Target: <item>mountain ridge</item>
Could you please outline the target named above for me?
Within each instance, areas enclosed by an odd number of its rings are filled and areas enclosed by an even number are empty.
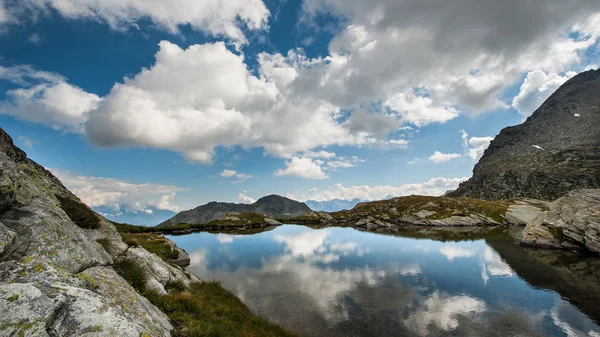
[[[544,200],[555,200],[565,195],[571,190],[583,188],[600,188],[600,89],[600,70],[590,70],[577,75],[570,79],[560,87],[522,124],[505,128],[494,138],[473,170],[473,176],[447,195],[453,197],[466,197],[490,200],[497,200],[523,197]]]
[[[171,218],[159,224],[157,227],[161,227],[179,224],[199,224],[209,222],[223,217],[230,213],[253,213],[264,214],[276,218],[289,218],[304,215],[312,210],[306,204],[287,198],[278,195],[272,194],[263,197],[250,204],[239,204],[233,203],[212,201],[208,203],[189,210],[180,212]]]

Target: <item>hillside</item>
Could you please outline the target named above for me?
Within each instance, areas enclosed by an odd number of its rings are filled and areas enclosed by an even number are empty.
[[[450,192],[447,196],[499,200],[520,197],[526,197],[544,200],[554,200],[577,188],[600,188],[600,70],[592,70],[580,74],[572,78],[564,84],[552,95],[523,124],[503,129],[494,139],[474,169],[472,178],[461,184],[457,190]]]
[[[200,224],[205,223],[222,218],[229,213],[254,213],[267,215],[274,218],[287,218],[300,216],[311,211],[307,205],[287,198],[276,195],[270,195],[261,198],[252,204],[239,204],[220,202],[211,202],[207,204],[199,206],[193,209],[181,212],[170,219],[161,223],[157,226],[167,226],[179,224]]]

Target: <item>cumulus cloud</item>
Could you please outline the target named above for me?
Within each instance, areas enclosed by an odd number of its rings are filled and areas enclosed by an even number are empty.
[[[248,192],[246,190],[242,190],[242,191],[238,193],[238,197],[237,198],[239,202],[246,204],[251,204],[257,201],[253,198],[247,195]]]
[[[452,119],[460,113],[473,113],[507,107],[500,97],[505,88],[520,80],[522,74],[537,69],[547,72],[563,72],[586,61],[585,51],[597,43],[600,4],[593,0],[578,0],[569,3],[559,0],[536,0],[533,5],[517,1],[486,2],[476,6],[469,0],[457,0],[453,2],[409,0],[346,1],[342,0],[308,0],[303,2],[305,22],[324,13],[340,17],[349,25],[338,33],[329,46],[331,66],[321,80],[319,93],[331,95],[334,103],[342,105],[383,98],[385,105],[398,112],[403,121],[420,125]]]
[[[450,261],[453,261],[454,259],[461,258],[465,258],[472,257],[475,255],[475,251],[459,247],[460,246],[450,245],[446,244],[441,247],[439,251],[442,254]]]
[[[433,162],[436,163],[441,163],[445,162],[462,157],[462,155],[457,153],[442,153],[438,151],[435,151],[433,155],[431,155],[428,159]]]
[[[238,183],[243,181],[252,177],[252,175],[251,175],[240,173],[234,170],[224,169],[219,175],[222,177],[227,178],[231,178],[233,177],[239,179],[237,180],[232,181],[232,183]]]
[[[452,119],[459,115],[459,111],[452,107],[446,106],[436,106],[430,97],[416,95],[413,91],[394,94],[384,102],[384,105],[397,112],[402,121],[419,126],[429,124],[435,122],[442,123]]]
[[[571,77],[574,75],[570,74],[562,76],[555,73],[547,74],[540,70],[535,70],[528,73],[522,85],[521,86],[519,94],[515,97],[512,103],[512,106],[525,116],[529,116],[555,91]]]
[[[325,101],[316,99],[302,99],[289,93],[284,83],[274,82],[275,68],[268,71],[263,68],[261,78],[250,74],[243,57],[232,52],[222,43],[194,45],[185,50],[171,43],[163,41],[157,54],[155,64],[121,83],[115,85],[86,123],[87,133],[94,142],[104,146],[135,145],[170,149],[184,153],[187,159],[207,163],[211,163],[214,147],[221,146],[263,147],[270,154],[282,157],[289,157],[298,152],[310,150],[318,146],[364,144],[372,141],[367,133],[361,132],[354,134],[336,120],[339,108]]]
[[[54,128],[76,132],[83,132],[83,123],[87,120],[89,112],[97,107],[101,99],[98,95],[88,93],[78,87],[68,84],[65,78],[57,74],[38,70],[26,65],[9,67],[0,67],[0,80],[4,80],[22,87],[6,91],[6,98],[0,102],[0,113],[10,115],[16,118],[32,122],[49,125]]]
[[[452,331],[458,328],[459,324],[459,316],[471,316],[483,313],[487,310],[486,303],[482,300],[465,295],[457,296],[450,296],[434,292],[431,296],[424,301],[422,308],[410,315],[406,322],[406,325],[413,328],[416,333],[423,336],[427,335],[429,325],[433,324],[444,331]]]
[[[177,192],[187,190],[178,186],[151,184],[152,183],[137,184],[112,178],[85,176],[80,175],[74,172],[56,169],[49,169],[52,173],[60,179],[64,185],[68,188],[86,204],[91,207],[105,206],[117,210],[121,210],[123,206],[127,211],[146,211],[150,207],[154,207],[160,210],[169,210],[175,212],[180,212],[182,208],[171,203]]]
[[[215,148],[237,146],[248,148],[262,147],[267,154],[288,159],[313,157],[309,151],[334,145],[349,146],[383,145],[405,148],[409,144],[402,139],[386,140],[388,135],[406,126],[419,127],[432,123],[443,123],[463,114],[475,114],[507,106],[502,97],[505,88],[516,84],[529,73],[513,106],[525,113],[559,82],[552,75],[585,68],[587,50],[597,45],[600,34],[600,3],[595,0],[534,0],[533,5],[518,0],[487,2],[474,6],[472,0],[439,1],[435,0],[359,0],[350,2],[342,0],[305,0],[303,4],[303,24],[323,13],[340,17],[346,26],[338,30],[328,47],[327,56],[310,58],[300,49],[281,54],[259,53],[256,69],[250,70],[243,54],[232,52],[222,42],[192,45],[185,49],[166,41],[161,42],[153,65],[115,84],[107,96],[100,98],[57,79],[14,92],[10,106],[15,116],[71,130],[79,130],[82,122],[90,139],[100,146],[135,146],[168,149],[181,153],[190,161],[212,163]],[[144,2],[129,0],[119,2],[60,0],[24,0],[34,8],[52,8],[67,17],[101,19],[116,27],[130,26],[142,17],[171,30],[183,24],[237,41],[245,40],[235,22],[240,21],[251,29],[263,28],[268,12],[260,0],[210,2],[177,0],[166,6],[159,0]],[[472,145],[475,156],[484,139],[475,139]],[[320,165],[313,161],[312,172],[324,179],[318,172]],[[12,73],[13,81],[28,80]],[[29,111],[37,111],[36,117],[27,117]]]
[[[419,195],[440,196],[448,190],[456,189],[461,182],[466,181],[469,177],[455,178],[447,178],[439,177],[433,178],[426,182],[414,184],[408,184],[397,186],[374,186],[366,185],[346,187],[338,183],[333,188],[327,189],[310,189],[307,191],[298,191],[285,195],[289,198],[301,201],[311,200],[320,201],[327,201],[335,199],[352,200],[357,198],[361,200],[381,200],[389,196],[403,196],[415,194]]]
[[[295,176],[303,178],[312,179],[323,179],[330,178],[323,171],[320,165],[311,158],[303,157],[292,157],[290,161],[285,162],[286,169],[278,169],[275,173],[276,176]]]
[[[478,159],[483,155],[484,151],[488,148],[490,143],[495,137],[471,137],[470,139],[468,133],[464,130],[460,130],[463,146],[467,156],[474,160]]]
[[[110,25],[113,29],[122,30],[129,28],[139,29],[138,22],[145,20],[149,20],[157,27],[165,29],[173,33],[178,33],[180,25],[189,25],[193,28],[213,35],[226,37],[237,43],[244,43],[246,40],[240,28],[241,24],[248,29],[253,30],[265,28],[267,19],[270,14],[264,3],[260,0],[173,0],[169,1],[157,0],[138,1],[134,0],[109,1],[103,0],[21,0],[12,2],[0,11],[0,23],[15,23],[19,20],[25,21],[34,20],[41,15],[45,15],[55,12],[69,19],[89,19],[104,22]]]
[[[102,99],[96,95],[88,93],[79,88],[64,82],[56,83],[45,83],[34,86],[30,88],[23,88],[13,89],[6,92],[7,99],[0,104],[0,113],[7,114],[23,120],[44,124],[48,125],[56,129],[64,129],[75,132],[83,132],[83,123],[87,120],[89,111],[94,110]]]

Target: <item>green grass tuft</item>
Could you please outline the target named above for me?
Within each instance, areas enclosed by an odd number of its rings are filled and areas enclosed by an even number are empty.
[[[146,289],[146,279],[147,279],[145,271],[136,261],[129,259],[122,259],[115,263],[113,267],[118,274],[122,277],[135,289],[142,294]]]
[[[100,219],[95,212],[85,205],[79,201],[72,198],[56,195],[56,197],[59,201],[62,209],[75,224],[81,228],[90,229],[96,229],[100,227]]]

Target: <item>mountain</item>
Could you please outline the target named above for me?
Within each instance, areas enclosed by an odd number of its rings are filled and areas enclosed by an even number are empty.
[[[250,212],[268,215],[275,218],[283,218],[300,216],[312,210],[306,204],[276,195],[270,195],[261,198],[252,204],[239,204],[220,202],[211,202],[207,204],[199,206],[193,209],[181,212],[170,219],[161,223],[157,226],[166,226],[184,223],[187,224],[197,224],[204,223],[221,218],[229,213],[234,212],[241,213]]]
[[[329,212],[335,212],[343,210],[350,210],[355,207],[359,203],[364,201],[357,198],[356,199],[350,200],[335,199],[327,201],[323,201],[319,202],[318,201],[310,200],[306,201],[306,205],[314,211],[318,212],[322,211]]]
[[[93,210],[99,213],[107,219],[115,222],[143,226],[154,226],[176,215],[178,213],[168,210],[160,210],[153,207],[148,208],[146,211],[134,211],[122,208],[118,210],[103,206],[98,207],[93,207]]]
[[[454,197],[467,197],[492,200],[526,197],[547,200],[554,200],[565,195],[572,190],[580,188],[600,188],[600,70],[591,70],[573,77],[564,84],[552,95],[521,125],[505,128],[497,135],[473,170],[473,177],[460,185],[458,189],[446,195]]]

